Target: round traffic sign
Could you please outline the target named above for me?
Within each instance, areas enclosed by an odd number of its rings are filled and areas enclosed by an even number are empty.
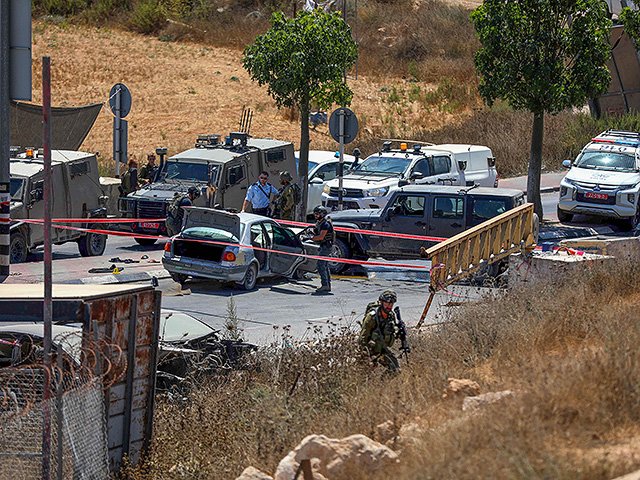
[[[331,115],[329,122],[329,129],[332,137],[335,141],[340,142],[340,117],[344,117],[344,128],[342,134],[342,140],[344,144],[348,144],[354,140],[358,132],[358,121],[356,115],[348,108],[341,107],[335,110]]]
[[[116,102],[118,94],[120,98],[120,107],[119,118],[125,118],[129,113],[131,108],[132,100],[131,94],[129,90],[125,85],[121,83],[116,83],[112,88],[109,95],[109,104],[111,110],[114,115],[118,116],[118,112],[116,110]]]

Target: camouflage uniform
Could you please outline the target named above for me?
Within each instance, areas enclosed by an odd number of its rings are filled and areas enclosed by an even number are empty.
[[[285,220],[294,220],[295,206],[293,187],[289,182],[280,191],[278,200],[279,218]]]
[[[374,304],[368,309],[363,321],[359,339],[360,345],[367,350],[372,357],[391,371],[396,372],[399,368],[398,360],[394,353],[390,350],[397,335],[396,328],[396,316],[392,309],[385,319],[382,314],[382,306],[379,304]]]
[[[149,180],[147,181],[152,182],[158,169],[158,165],[152,165],[148,162],[140,168],[139,180]]]

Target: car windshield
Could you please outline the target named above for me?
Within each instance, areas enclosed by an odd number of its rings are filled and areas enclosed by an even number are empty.
[[[198,226],[194,227],[186,228],[183,233],[183,237],[211,241],[227,243],[239,243],[239,239],[230,232],[219,228]]]
[[[24,180],[19,178],[10,178],[10,196],[12,200],[21,200],[23,192]]]
[[[160,337],[161,341],[169,342],[184,341],[192,340],[198,338],[208,335],[214,332],[212,328],[195,318],[182,312],[162,311],[160,321]]]
[[[375,155],[368,157],[365,161],[358,165],[352,171],[356,173],[360,172],[381,173],[401,174],[405,172],[411,163],[411,159],[404,157],[386,157]]]
[[[312,161],[308,161],[308,172],[311,172],[314,168],[318,166],[318,163]],[[296,166],[298,173],[299,171],[299,159],[300,158],[296,157]]]
[[[580,168],[602,170],[610,170],[631,172],[636,170],[636,162],[634,156],[625,154],[608,151],[585,151],[576,162],[575,166]]]
[[[208,182],[210,178],[215,179],[218,167],[217,165],[202,163],[190,163],[180,160],[182,161],[167,161],[164,166],[160,174],[160,180],[182,180]]]

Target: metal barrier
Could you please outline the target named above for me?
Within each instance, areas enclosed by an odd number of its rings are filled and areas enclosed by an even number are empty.
[[[426,250],[426,257],[432,261],[430,284],[430,295],[416,328],[420,327],[424,320],[437,290],[442,288],[471,274],[483,266],[496,262],[517,251],[532,249],[537,240],[538,219],[534,212],[534,204],[527,203],[502,214],[446,240]]]

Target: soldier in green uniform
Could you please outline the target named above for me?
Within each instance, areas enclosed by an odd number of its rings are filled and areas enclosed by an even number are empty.
[[[147,163],[141,167],[139,177],[140,184],[144,184],[152,182],[159,167],[155,164],[156,158],[155,153],[151,152],[147,156]]]
[[[276,204],[279,214],[278,218],[285,220],[294,220],[295,212],[295,204],[296,206],[294,188],[291,183],[292,177],[289,172],[284,171],[280,173],[280,182],[282,186],[278,194],[277,202]]]
[[[138,182],[137,161],[132,157],[128,162],[128,169],[123,175],[121,179],[120,193],[122,197],[126,197],[130,193],[134,191],[138,188]]]
[[[365,315],[360,333],[359,342],[362,347],[367,350],[372,359],[387,367],[391,371],[396,373],[399,369],[399,364],[397,358],[390,348],[391,348],[397,335],[396,328],[396,317],[392,307],[397,300],[396,293],[392,290],[385,290],[379,297],[379,302],[375,304],[370,304]]]

